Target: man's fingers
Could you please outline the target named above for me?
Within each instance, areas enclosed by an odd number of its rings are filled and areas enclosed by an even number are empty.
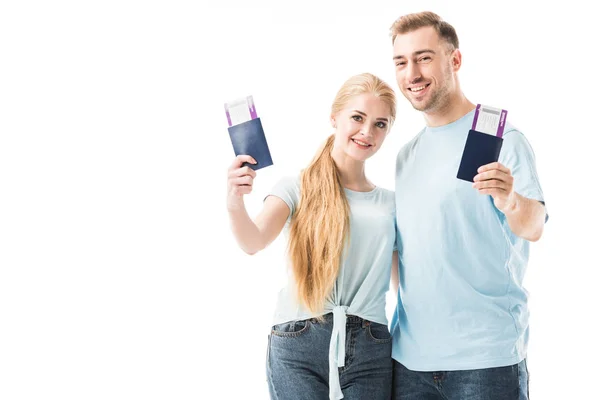
[[[480,189],[479,188],[478,193],[484,195],[489,195],[495,198],[507,193],[506,192],[506,191],[502,189],[494,188],[489,188],[485,189]]]
[[[477,172],[480,173],[493,170],[498,170],[507,174],[510,175],[510,169],[509,169],[502,164],[498,162],[494,162],[485,165],[478,168]]]
[[[506,182],[496,179],[490,179],[492,180],[478,181],[474,182],[472,186],[477,189],[494,189],[494,188],[498,189],[507,190],[508,186]]]
[[[501,180],[507,182],[512,182],[513,177],[509,174],[501,170],[497,169],[493,169],[478,174],[474,177],[474,181],[483,181],[487,180],[496,179]]]

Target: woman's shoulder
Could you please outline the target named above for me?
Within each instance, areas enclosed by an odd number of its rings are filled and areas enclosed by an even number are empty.
[[[395,193],[394,191],[381,186],[379,186],[377,187],[382,197],[383,198],[387,201],[395,202]]]
[[[297,175],[282,175],[276,182],[274,186],[280,188],[284,188],[290,190],[298,190],[300,186],[300,177]]]

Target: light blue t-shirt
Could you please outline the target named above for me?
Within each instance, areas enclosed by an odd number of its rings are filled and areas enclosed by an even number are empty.
[[[491,196],[479,194],[471,183],[456,178],[466,139],[473,120],[474,110],[455,122],[440,127],[426,128],[399,151],[396,169],[396,206],[400,285],[396,310],[392,320],[393,358],[411,370],[426,371],[479,369],[517,364],[526,357],[528,339],[528,293],[522,285],[529,254],[529,242],[513,234],[504,215],[495,207]],[[499,162],[509,168],[514,178],[514,190],[522,196],[545,202],[536,171],[534,153],[523,134],[507,123]]]
[[[386,293],[389,289],[392,257],[396,238],[394,192],[378,187],[368,192],[358,192],[345,189],[350,209],[350,236],[346,254],[342,261],[333,290],[326,302],[324,314],[333,312],[333,330],[329,354],[330,376],[330,398],[342,398],[339,383],[338,367],[342,367],[345,359],[345,337],[346,315],[354,315],[377,323],[388,324],[385,311]],[[288,267],[288,283],[279,293],[274,318],[274,324],[317,317],[300,305],[296,297],[296,289],[293,274]],[[284,228],[285,239],[289,241],[289,230],[292,217],[296,210],[300,197],[300,177],[287,177],[280,180],[271,190],[270,195],[279,197],[288,205],[290,212]]]

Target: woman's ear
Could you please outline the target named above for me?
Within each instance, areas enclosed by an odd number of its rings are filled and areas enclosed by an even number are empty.
[[[334,129],[337,128],[336,119],[335,121],[335,116],[333,115],[331,115],[330,120],[331,120],[331,124]]]

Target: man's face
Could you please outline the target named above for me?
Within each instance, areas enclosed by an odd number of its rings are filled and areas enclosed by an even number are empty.
[[[441,40],[433,27],[423,27],[411,32],[396,36],[393,46],[393,56],[395,67],[397,84],[403,94],[417,110],[425,112],[433,112],[442,108],[448,103],[451,93],[456,89],[454,74],[460,64],[460,55],[458,50],[450,51],[449,46],[445,41]],[[454,58],[456,67],[452,67]]]

